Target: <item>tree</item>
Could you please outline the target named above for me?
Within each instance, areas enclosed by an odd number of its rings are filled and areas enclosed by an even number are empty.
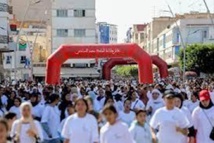
[[[131,76],[136,77],[138,74],[138,67],[136,66],[117,66],[116,69],[116,73],[121,76],[127,76],[125,77],[129,76],[127,77]]]
[[[206,74],[214,73],[214,44],[194,44],[186,47],[186,63],[185,61],[186,70],[199,72],[208,73]],[[179,59],[180,66],[183,67],[184,65],[183,61],[184,55],[184,50],[183,48],[180,52]]]

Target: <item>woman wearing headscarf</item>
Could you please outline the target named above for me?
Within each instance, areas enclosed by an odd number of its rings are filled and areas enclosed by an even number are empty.
[[[32,105],[32,112],[33,118],[39,121],[41,121],[41,118],[44,110],[44,106],[40,104],[39,103],[39,94],[41,93],[38,92],[36,93],[32,93],[30,97],[30,101]]]
[[[157,89],[153,89],[151,93],[152,96],[151,97],[148,102],[147,107],[146,105],[146,109],[149,114],[150,115],[152,116],[155,112],[156,110],[164,106],[164,101],[163,101],[161,92]]]
[[[14,107],[14,101],[17,96],[16,92],[14,91],[12,91],[9,95],[8,101],[6,102],[8,102],[7,106],[7,110],[9,110],[13,105]]]
[[[196,136],[197,143],[214,143],[214,108],[213,104],[211,100],[210,94],[208,90],[202,90],[199,94],[199,96],[200,102],[198,107],[196,107],[192,114],[193,122],[194,126],[196,130],[197,131]]]
[[[14,139],[14,143],[35,143],[39,142],[43,140],[43,134],[42,129],[38,121],[36,121],[33,119],[31,111],[32,111],[32,106],[29,102],[25,102],[21,104],[20,109],[21,114],[21,118],[15,121],[12,126],[11,132],[10,136]]]
[[[70,93],[63,93],[62,96],[62,101],[59,105],[59,110],[61,111],[60,120],[61,121],[66,118],[66,109],[69,104],[72,104]]]

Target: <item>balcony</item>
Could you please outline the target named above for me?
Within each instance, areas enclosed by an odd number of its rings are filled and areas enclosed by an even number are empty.
[[[0,35],[0,44],[8,44],[8,40],[9,40],[7,35]]]
[[[8,12],[8,5],[3,3],[0,3],[0,12]]]

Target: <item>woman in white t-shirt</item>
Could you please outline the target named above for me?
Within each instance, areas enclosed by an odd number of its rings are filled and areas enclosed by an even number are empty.
[[[21,114],[21,118],[17,120],[13,123],[10,136],[17,142],[22,143],[35,143],[38,141],[42,141],[43,139],[43,134],[41,126],[39,122],[34,120],[33,119],[31,112],[32,110],[32,106],[29,102],[25,102],[21,104],[20,108]]]
[[[120,121],[117,120],[118,114],[116,109],[113,105],[109,104],[108,104],[104,107],[103,112],[103,113],[107,121],[107,123],[101,128],[100,135],[100,143],[134,143],[134,142],[130,133],[128,130],[128,126]]]
[[[42,125],[43,128],[45,132],[44,141],[46,143],[60,143],[60,135],[58,133],[58,128],[60,125],[60,111],[57,105],[59,102],[59,100],[60,98],[58,94],[51,94],[49,98],[49,105],[46,106],[43,113],[41,121]]]
[[[144,110],[145,109],[145,105],[144,104],[138,97],[137,93],[135,92],[133,92],[131,96],[131,102],[132,100],[131,105],[131,109],[134,111],[138,111],[136,110],[143,109]]]
[[[129,126],[131,125],[131,124],[135,119],[135,114],[132,110],[131,112],[131,100],[127,99],[124,101],[124,110],[119,113],[119,119],[125,123]]]
[[[197,143],[214,143],[214,139],[213,141],[210,137],[210,134],[213,129],[214,123],[214,106],[211,100],[210,94],[209,91],[205,90],[202,90],[199,94],[200,103],[198,107],[194,110],[192,114],[193,122],[194,126],[196,130],[197,131],[196,136]]]
[[[199,103],[198,96],[198,92],[193,92],[191,95],[191,101],[189,105],[189,109],[191,113],[193,112],[196,107],[198,107],[200,102]]]
[[[183,135],[187,135],[189,122],[187,118],[181,110],[174,106],[174,98],[175,94],[174,92],[169,90],[170,91],[166,91],[163,96],[164,98],[165,103],[165,107],[163,107],[157,110],[152,117],[150,121],[150,126],[152,127],[154,134],[156,129],[157,131],[158,129],[157,138],[159,143],[182,143],[182,141]]]
[[[87,114],[88,107],[86,99],[80,98],[75,102],[75,107],[76,113],[72,115],[67,118],[63,127],[62,133],[62,137],[65,139],[64,143],[97,143],[99,142],[98,127],[97,121],[94,116],[88,113]]]
[[[18,119],[19,118],[21,117],[20,109],[20,106],[22,102],[21,98],[17,97],[14,99],[14,106],[11,107],[9,111],[10,112],[15,113]]]

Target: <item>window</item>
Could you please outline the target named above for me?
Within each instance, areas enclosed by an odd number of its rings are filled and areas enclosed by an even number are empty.
[[[68,11],[64,9],[60,9],[62,10],[57,10],[57,17],[68,17]]]
[[[77,68],[87,68],[88,66],[88,64],[84,63],[77,63],[72,65],[74,66],[72,67]]]
[[[86,30],[84,29],[74,29],[74,36],[77,37],[82,37],[86,36]]]
[[[138,40],[138,33],[136,33],[135,36],[135,40]]]
[[[21,64],[24,64],[26,61],[26,56],[21,56],[20,61]]]
[[[207,37],[208,33],[205,29],[205,31],[203,31],[203,38],[207,38],[208,36]]]
[[[85,17],[86,12],[84,11],[86,10],[74,10],[74,17]]]
[[[67,37],[68,35],[68,29],[57,29],[57,36],[62,37]]]
[[[6,64],[11,64],[11,62],[12,56],[6,56]]]
[[[143,42],[144,40],[144,33],[140,33],[140,41]]]
[[[166,34],[164,34],[163,37],[163,48],[166,48]]]

